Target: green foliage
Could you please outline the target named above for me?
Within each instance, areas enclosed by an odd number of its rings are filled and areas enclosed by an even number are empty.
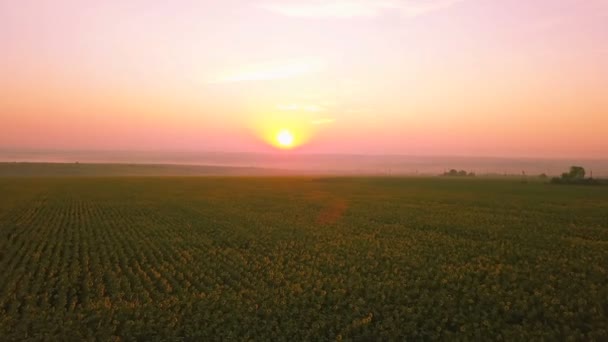
[[[601,187],[556,187],[537,182],[522,185],[515,181],[482,179],[314,178],[153,178],[22,179],[0,178],[0,335],[2,340],[346,340],[608,340],[608,193]]]

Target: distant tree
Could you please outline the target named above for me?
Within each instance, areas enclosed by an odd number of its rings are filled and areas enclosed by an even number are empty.
[[[475,177],[476,176],[475,172],[469,172],[468,175],[470,177]]]
[[[458,171],[458,176],[467,176],[467,172],[465,170],[462,170]]]
[[[550,181],[555,184],[580,184],[593,185],[597,185],[601,184],[601,182],[592,178],[585,178],[586,172],[584,168],[580,166],[571,166],[569,172],[562,173],[561,178],[555,177]]]
[[[548,178],[548,177],[545,173],[541,173],[539,176],[539,178],[544,180]]]
[[[585,178],[585,176],[586,172],[584,168],[580,166],[571,166],[568,174],[570,179],[581,180]]]

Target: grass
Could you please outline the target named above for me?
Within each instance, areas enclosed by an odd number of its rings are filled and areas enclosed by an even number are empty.
[[[425,178],[324,178],[320,177],[212,178],[9,178],[0,178],[0,336],[7,340],[30,339],[222,340],[346,340],[493,339],[518,340],[543,339],[606,340],[608,336],[608,194],[606,187],[556,186],[538,182],[523,184],[515,180]]]

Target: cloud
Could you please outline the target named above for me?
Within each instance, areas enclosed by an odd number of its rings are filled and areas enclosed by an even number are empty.
[[[435,11],[447,8],[464,0],[320,0],[315,0],[307,1],[299,0],[297,1],[288,1],[264,3],[260,7],[275,13],[287,16],[309,18],[343,18],[366,17],[373,17],[378,15],[385,11],[396,11],[406,16],[414,17]]]
[[[276,106],[276,108],[282,111],[295,111],[299,110],[300,106],[296,104],[280,104]]]
[[[311,120],[311,124],[315,125],[319,125],[330,124],[336,121],[336,119],[332,118],[318,118],[320,119],[316,119],[312,121]]]
[[[303,110],[307,111],[308,112],[320,112],[325,111],[325,108],[321,107],[322,106],[312,105],[305,105],[307,106],[303,106]]]
[[[325,2],[307,3],[301,2],[271,3],[262,5],[263,8],[275,13],[295,17],[320,18],[328,18],[335,17],[340,18],[363,17],[375,16],[382,7],[361,1],[329,1]]]
[[[280,104],[276,106],[276,108],[282,111],[296,111],[317,112],[321,112],[327,110],[324,107],[312,104]]]
[[[351,114],[358,114],[367,112],[367,110],[363,108],[352,108],[347,110],[344,112]]]
[[[254,81],[260,81],[284,79],[321,71],[324,67],[324,63],[316,59],[301,59],[281,62],[274,62],[248,66],[237,68],[218,77],[210,83],[228,83]]]

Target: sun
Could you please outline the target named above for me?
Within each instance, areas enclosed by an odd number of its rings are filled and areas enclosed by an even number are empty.
[[[278,132],[276,136],[276,140],[279,146],[283,148],[289,148],[293,147],[294,141],[294,136],[290,131],[286,129],[283,129]]]

